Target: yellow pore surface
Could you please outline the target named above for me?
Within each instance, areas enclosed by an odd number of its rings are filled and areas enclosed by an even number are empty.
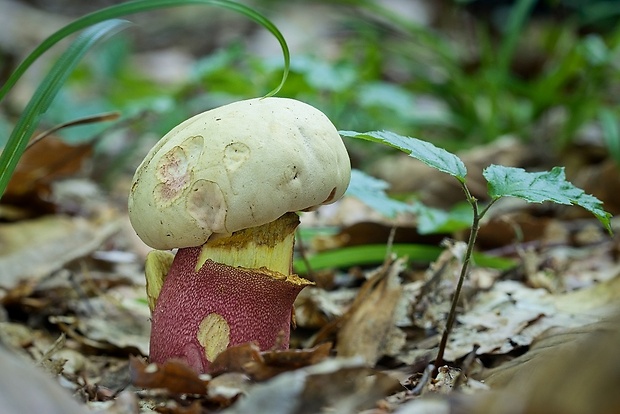
[[[281,278],[289,276],[292,272],[293,251],[295,230],[299,223],[299,217],[294,213],[287,213],[276,220],[261,226],[245,229],[234,233],[230,236],[207,241],[203,246],[196,265],[196,272],[200,269],[206,261],[210,260],[233,267],[240,267],[248,269],[261,270],[268,274],[277,273],[273,277]]]

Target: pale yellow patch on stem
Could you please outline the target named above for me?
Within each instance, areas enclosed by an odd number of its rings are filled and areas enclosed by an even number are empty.
[[[213,362],[217,356],[227,348],[230,340],[230,327],[224,318],[220,315],[216,313],[211,313],[202,320],[197,331],[197,338],[199,342],[204,349],[206,359],[210,362]]]
[[[154,309],[162,287],[173,261],[175,255],[167,251],[153,250],[147,254],[145,265],[146,289],[149,307],[152,314]]]

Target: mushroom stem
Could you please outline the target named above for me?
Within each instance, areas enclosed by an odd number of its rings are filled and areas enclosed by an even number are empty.
[[[160,363],[171,358],[183,359],[198,372],[206,372],[217,355],[230,346],[252,341],[257,343],[261,349],[288,349],[293,302],[298,294],[310,282],[291,273],[295,229],[299,221],[295,213],[288,213],[271,223],[237,232],[230,236],[209,241],[202,246],[179,249],[165,278],[160,291],[154,301],[150,350],[151,361]]]

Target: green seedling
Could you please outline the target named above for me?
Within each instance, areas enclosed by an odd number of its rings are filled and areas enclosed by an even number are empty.
[[[610,221],[611,215],[602,208],[602,202],[593,196],[576,187],[566,180],[563,167],[555,167],[549,172],[528,172],[520,168],[491,165],[483,170],[483,175],[488,184],[488,191],[491,201],[484,207],[479,206],[478,201],[471,193],[466,182],[467,170],[462,160],[455,155],[430,143],[414,138],[402,136],[391,132],[377,131],[362,133],[350,131],[339,131],[342,136],[355,138],[384,144],[404,152],[433,168],[453,176],[459,183],[472,210],[473,215],[467,247],[459,277],[434,366],[439,367],[444,363],[443,357],[450,332],[456,318],[456,309],[462,286],[468,273],[481,220],[497,200],[503,197],[515,197],[532,203],[553,202],[560,204],[580,206],[593,214],[611,235],[612,230]]]

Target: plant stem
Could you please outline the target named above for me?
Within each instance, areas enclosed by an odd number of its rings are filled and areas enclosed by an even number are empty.
[[[462,187],[473,210],[473,217],[470,235],[468,240],[467,247],[457,286],[454,293],[445,329],[440,342],[439,349],[434,365],[436,370],[443,365],[443,357],[449,336],[456,317],[456,310],[463,283],[467,274],[479,228],[479,224],[482,217],[478,210],[477,199],[472,196],[465,184],[461,182]],[[488,211],[485,208],[484,212]]]

